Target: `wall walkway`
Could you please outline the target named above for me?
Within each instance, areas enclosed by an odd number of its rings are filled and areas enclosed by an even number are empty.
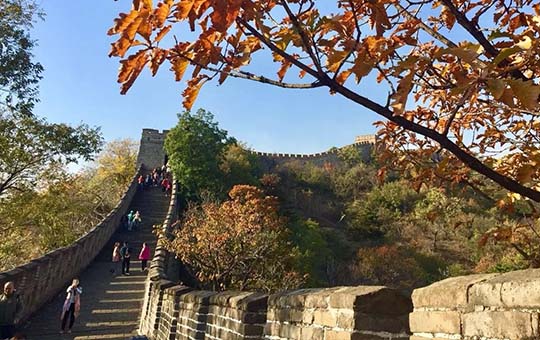
[[[126,339],[137,332],[145,280],[147,273],[140,270],[140,262],[137,258],[143,242],[148,242],[153,250],[157,239],[152,233],[153,224],[160,225],[165,218],[170,198],[165,196],[159,188],[151,188],[142,192],[137,192],[135,178],[116,208],[109,214],[105,220],[72,245],[55,251],[14,270],[0,274],[0,283],[14,281],[23,300],[23,318],[27,321],[21,330],[30,340],[87,339]],[[76,321],[71,334],[60,335],[60,314],[65,295],[65,290],[73,277],[79,277],[83,288],[81,315]],[[110,272],[113,267],[111,261],[112,247],[115,241],[128,241],[133,252],[131,276],[123,276]],[[136,231],[118,229],[122,215],[126,214],[129,210],[139,210],[143,219],[142,227]]]

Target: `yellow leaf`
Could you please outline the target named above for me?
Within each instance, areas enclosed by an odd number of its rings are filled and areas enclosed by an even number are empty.
[[[413,70],[410,70],[408,74],[400,80],[396,93],[393,94],[392,97],[393,102],[391,106],[394,108],[393,113],[395,115],[401,114],[405,109],[408,96],[412,88],[414,76],[415,74]]]
[[[123,32],[138,16],[140,12],[133,10],[128,14],[122,13],[119,14],[119,18],[114,19],[115,25],[111,28],[108,30],[107,35],[112,35]]]
[[[522,49],[527,50],[531,48],[532,44],[532,39],[528,36],[523,36],[522,39],[515,45]]]
[[[338,68],[342,61],[347,57],[349,53],[346,51],[333,51],[335,52],[328,54],[327,64],[326,66],[329,72],[335,72]]]
[[[350,68],[349,70],[343,71],[336,77],[336,82],[342,85],[344,84],[347,79],[348,79],[352,72]]]

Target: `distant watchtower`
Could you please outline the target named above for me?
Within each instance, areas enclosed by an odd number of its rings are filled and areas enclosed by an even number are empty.
[[[152,169],[157,167],[161,167],[166,161],[166,156],[164,148],[164,141],[167,134],[169,130],[163,130],[163,132],[153,129],[143,129],[137,161],[137,168],[140,164],[144,164],[146,169]]]

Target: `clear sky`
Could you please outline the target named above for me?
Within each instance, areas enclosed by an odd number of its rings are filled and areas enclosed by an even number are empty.
[[[83,122],[93,126],[101,126],[104,137],[107,141],[122,138],[140,139],[142,128],[169,129],[177,123],[177,113],[182,111],[181,96],[185,83],[176,83],[165,63],[154,79],[145,70],[126,95],[119,95],[119,85],[115,82],[120,60],[108,57],[109,46],[114,39],[105,34],[119,12],[127,12],[132,4],[129,0],[102,0],[96,1],[68,0],[41,0],[40,4],[46,13],[45,21],[36,23],[33,34],[39,45],[35,50],[35,58],[45,67],[44,78],[40,84],[40,102],[34,112],[52,122],[64,122],[74,124]],[[254,82],[229,78],[222,86],[212,83],[204,86],[193,108],[203,108],[213,113],[220,126],[232,136],[258,151],[293,153],[313,153],[352,143],[356,135],[373,134],[375,130],[371,123],[381,118],[340,96],[331,96],[326,88],[311,90],[298,90],[282,89]]]

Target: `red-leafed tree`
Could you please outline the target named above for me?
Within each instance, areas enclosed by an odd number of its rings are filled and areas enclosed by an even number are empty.
[[[284,219],[278,215],[277,198],[264,195],[263,191],[255,187],[247,185],[236,185],[229,192],[230,200],[220,203],[206,201],[200,205],[193,205],[188,208],[182,220],[177,223],[173,233],[173,239],[165,244],[168,250],[173,252],[187,265],[193,270],[202,287],[211,288],[215,290],[235,289],[256,289],[266,291],[295,288],[302,283],[303,277],[293,269],[293,247],[287,240],[287,232]]]
[[[109,55],[122,58],[118,81],[122,84],[122,94],[129,89],[146,65],[154,75],[165,61],[169,62],[177,80],[181,80],[190,65],[192,70],[184,96],[184,106],[189,110],[202,86],[215,79],[221,84],[230,76],[252,80],[286,88],[304,88],[327,87],[332,94],[338,94],[380,115],[385,120],[378,122],[380,142],[386,144],[382,156],[399,153],[400,157],[392,157],[394,165],[410,170],[418,182],[440,178],[471,184],[471,168],[514,193],[540,203],[540,113],[538,105],[540,68],[540,4],[530,0],[450,0],[428,1],[392,0],[161,0],[134,0],[131,11],[120,14],[108,34],[119,36]],[[256,57],[272,59],[277,65],[277,75],[248,73],[245,68]],[[299,72],[298,78],[307,81],[300,83],[285,82],[293,77],[285,74],[294,69]],[[387,92],[385,100],[377,101],[373,95]],[[174,39],[161,39],[174,34]]]

